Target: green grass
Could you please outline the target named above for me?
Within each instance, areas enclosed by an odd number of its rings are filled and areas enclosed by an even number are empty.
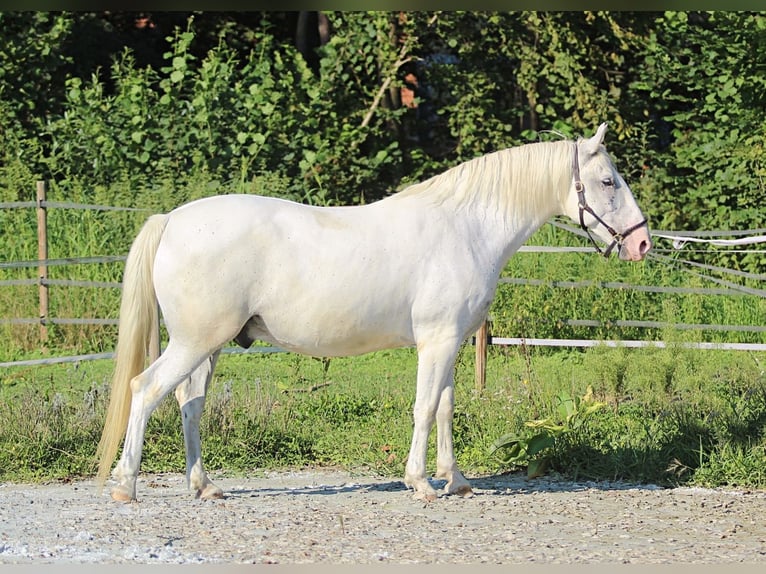
[[[555,417],[558,395],[582,396],[591,385],[598,400],[607,404],[581,427],[556,442],[549,470],[573,477],[766,488],[766,387],[761,353],[696,351],[671,344],[671,348],[566,350],[538,348],[491,348],[486,388],[480,392],[474,388],[472,347],[466,347],[459,356],[456,375],[455,446],[460,466],[471,475],[512,470],[491,453],[494,441],[505,434],[529,432],[524,422]],[[401,477],[409,448],[415,387],[416,356],[412,348],[331,361],[326,374],[322,361],[286,354],[221,357],[202,426],[204,457],[208,468],[239,472],[286,466],[331,465]],[[592,280],[684,288],[716,286],[682,270],[653,260],[632,264],[587,254],[518,253],[503,272],[503,276],[543,280],[543,285],[500,285],[491,310],[492,333],[498,336],[687,341],[764,342],[763,333],[615,327],[614,319],[663,321],[669,323],[762,325],[766,310],[766,299],[754,295],[662,294],[626,289],[553,287],[553,281]],[[95,470],[94,453],[101,431],[108,395],[111,360],[62,365],[0,369],[0,481],[47,480],[91,475]],[[49,215],[49,257],[54,258],[125,254],[146,213],[95,212],[52,209]],[[116,326],[51,325],[45,349],[39,338],[39,326],[0,323],[0,356],[4,361],[108,351],[115,347]],[[182,471],[184,455],[179,411],[171,397],[150,419],[142,469]],[[51,286],[51,317],[117,318],[119,289]],[[5,261],[36,260],[33,210],[2,210],[0,222],[8,238]],[[65,198],[54,186],[48,199],[153,206],[159,211],[179,202],[151,190],[103,189],[93,198],[88,190],[69,189]],[[0,318],[37,317],[37,286],[4,285],[0,291]],[[122,263],[50,267],[49,278],[119,282]],[[546,225],[527,243],[539,245],[583,245],[585,240]],[[1,280],[36,277],[36,267],[0,269]],[[605,325],[596,329],[567,325],[565,319],[600,319]],[[194,196],[213,192],[201,183]]]
[[[472,475],[524,469],[503,465],[492,452],[492,443],[505,432],[525,433],[524,422],[554,416],[558,394],[582,395],[590,385],[596,398],[607,405],[555,447],[549,470],[571,478],[681,484],[766,488],[766,380],[758,357],[749,353],[676,349],[624,349],[596,348],[586,351],[491,348],[485,390],[477,391],[473,378],[473,348],[466,345],[459,357],[456,373],[455,448],[461,469]],[[224,355],[219,362],[202,423],[204,461],[209,469],[238,473],[293,466],[336,466],[394,477],[402,476],[410,442],[416,355],[410,348],[330,361],[327,373],[321,361],[292,354]],[[0,372],[0,481],[58,480],[91,475],[95,470],[94,454],[104,416],[111,360],[78,364],[7,369]],[[142,470],[183,472],[184,459],[180,414],[171,397],[153,415],[148,426]],[[435,466],[432,436],[428,470]]]

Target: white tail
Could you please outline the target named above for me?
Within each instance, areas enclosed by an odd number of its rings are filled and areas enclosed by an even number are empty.
[[[167,221],[167,215],[152,215],[146,222],[131,246],[126,262],[123,280],[123,289],[120,309],[118,339],[115,356],[115,366],[112,381],[111,394],[103,431],[97,450],[99,461],[97,480],[102,486],[106,479],[125,433],[130,413],[131,401],[131,380],[145,369],[147,351],[152,335],[158,329],[159,317],[153,282],[153,266],[156,252]]]

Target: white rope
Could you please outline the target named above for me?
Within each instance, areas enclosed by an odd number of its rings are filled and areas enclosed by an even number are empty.
[[[766,351],[766,344],[751,343],[697,342],[689,342],[669,343],[662,341],[628,340],[596,340],[562,339],[524,338],[513,338],[491,337],[489,341],[490,345],[509,346],[542,346],[565,347],[598,347],[602,346],[616,348],[622,347],[633,348],[660,348],[677,347],[710,350],[746,351],[757,352]]]
[[[716,246],[733,246],[766,243],[766,235],[752,235],[745,237],[740,237],[733,239],[721,239],[716,237],[764,233],[766,229],[757,229],[737,231],[674,231],[650,230],[650,236],[671,240],[675,249],[682,249],[687,242],[707,243]],[[585,233],[577,227],[572,226],[562,221],[552,220],[551,223],[555,226],[561,228],[578,235],[585,236]]]
[[[661,238],[671,240],[674,248],[678,250],[682,249],[688,242],[705,243],[717,246],[731,246],[755,244],[762,243],[766,243],[766,235],[753,236],[749,237],[743,237],[735,239],[705,239],[698,237],[673,235],[657,232],[652,232],[652,236]]]

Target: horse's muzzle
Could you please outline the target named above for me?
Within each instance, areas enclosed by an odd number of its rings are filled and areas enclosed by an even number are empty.
[[[628,234],[623,240],[619,252],[620,259],[630,261],[639,261],[643,260],[652,247],[652,243],[647,225],[644,225]]]

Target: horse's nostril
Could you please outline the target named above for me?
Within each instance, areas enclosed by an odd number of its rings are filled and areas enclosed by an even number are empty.
[[[650,250],[652,248],[652,244],[650,240],[645,240],[640,243],[639,247],[639,251],[642,256],[646,255]]]

